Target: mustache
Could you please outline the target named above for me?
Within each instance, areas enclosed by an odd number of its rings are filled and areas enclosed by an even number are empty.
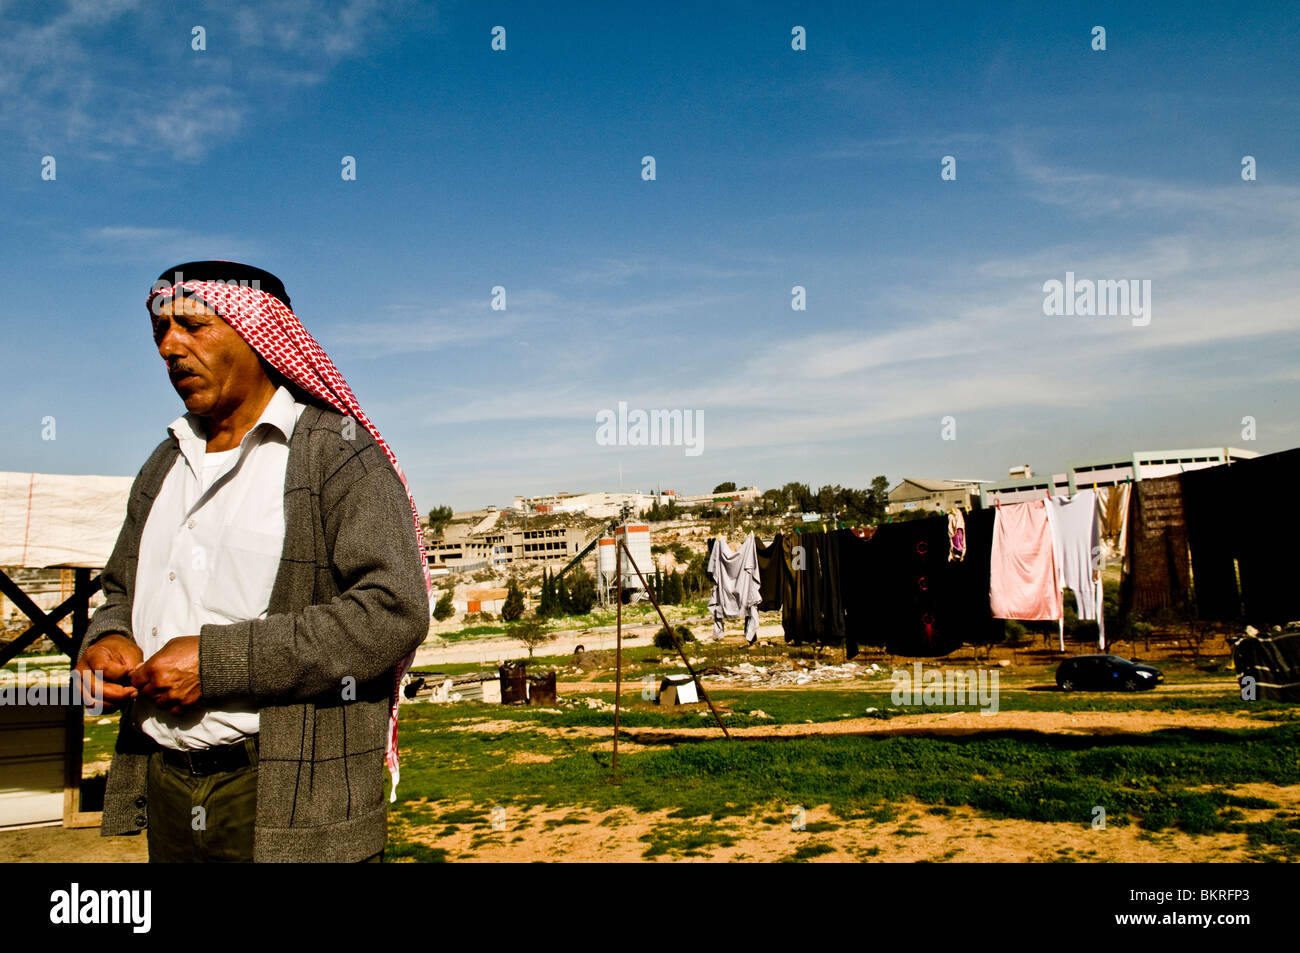
[[[171,380],[175,381],[182,377],[195,374],[194,370],[186,367],[177,365],[169,368],[168,373]]]

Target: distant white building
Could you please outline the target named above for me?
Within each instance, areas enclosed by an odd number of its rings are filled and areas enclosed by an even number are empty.
[[[1258,452],[1227,447],[1139,451],[1126,456],[1095,458],[1070,464],[1066,473],[1054,474],[1050,477],[1030,476],[984,484],[981,495],[983,505],[991,505],[999,500],[1009,502],[1042,497],[1049,492],[1053,495],[1068,495],[1083,489],[1108,487],[1123,483],[1174,475],[1186,471],[1227,464],[1256,457]]]
[[[753,502],[761,497],[761,493],[754,485],[732,491],[689,496],[682,496],[671,490],[649,493],[636,491],[618,492],[561,493],[545,496],[529,497],[515,496],[513,506],[517,511],[544,514],[566,513],[584,515],[591,518],[610,519],[618,517],[626,504],[634,516],[644,512],[656,503],[663,507],[672,500],[678,507],[717,506],[724,508],[739,503]]]
[[[885,515],[890,515],[919,510],[941,513],[958,506],[970,509],[979,495],[981,481],[965,480],[942,480],[919,478],[906,478],[889,491]]]

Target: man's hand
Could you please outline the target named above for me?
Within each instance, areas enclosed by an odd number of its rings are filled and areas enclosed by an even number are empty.
[[[88,705],[98,704],[101,699],[106,708],[111,709],[124,701],[137,696],[137,689],[131,685],[131,671],[143,661],[143,655],[139,646],[131,639],[122,634],[111,634],[95,642],[76,665],[74,671],[78,672],[83,701]]]
[[[198,704],[201,699],[199,677],[199,636],[185,636],[172,639],[148,660],[141,663],[131,673],[130,680],[139,693],[149,698],[157,707],[177,716]]]

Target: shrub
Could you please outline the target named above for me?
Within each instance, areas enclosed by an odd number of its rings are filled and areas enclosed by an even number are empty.
[[[507,596],[502,608],[502,619],[509,622],[517,621],[524,611],[524,602],[522,593],[513,577],[509,582]]]
[[[545,642],[552,641],[558,638],[556,634],[545,630],[543,623],[536,619],[529,619],[512,624],[508,630],[508,636],[521,642],[527,647],[531,659],[536,648]]]
[[[594,580],[584,567],[579,565],[570,573],[569,608],[572,614],[579,615],[584,615],[589,613],[595,603],[597,594]]]
[[[452,601],[452,590],[447,590],[439,599],[436,604],[433,613],[434,618],[438,621],[443,621],[454,614],[454,609]]]
[[[674,649],[673,635],[667,627],[663,627],[656,634],[654,638],[654,645],[661,649]],[[684,644],[696,641],[694,636],[685,625],[678,625],[675,630],[678,641]]]

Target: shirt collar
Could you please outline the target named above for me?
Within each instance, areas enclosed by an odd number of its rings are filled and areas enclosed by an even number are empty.
[[[278,429],[287,441],[291,436],[297,421],[299,404],[282,384],[277,389],[257,421],[241,439],[240,448],[244,447],[264,425]],[[168,428],[183,446],[197,442],[199,452],[206,452],[207,438],[197,415],[188,412],[172,421]]]

